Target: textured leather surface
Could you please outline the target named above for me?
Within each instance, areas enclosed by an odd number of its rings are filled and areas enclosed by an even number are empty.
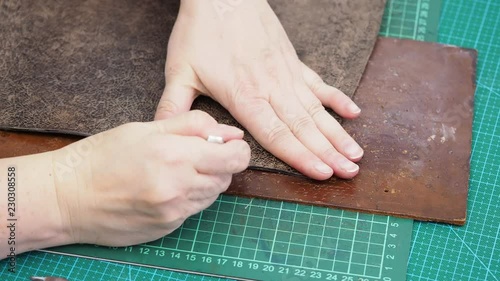
[[[235,177],[228,193],[242,196],[259,197],[400,216],[427,221],[434,221],[460,225],[465,223],[466,217],[472,132],[473,100],[475,89],[475,78],[476,52],[451,46],[423,42],[385,38],[379,38],[356,93],[355,100],[364,113],[357,119],[344,123],[345,127],[364,148],[365,154],[360,163],[360,173],[352,180],[340,180],[336,178],[321,182],[284,175],[255,171],[248,171]]]
[[[71,133],[83,136],[100,132],[130,121],[148,121],[152,119],[164,86],[164,69],[167,41],[178,10],[178,0],[148,0],[138,1],[90,0],[44,1],[36,0],[12,1],[4,0],[0,6],[0,98],[0,128],[47,132]],[[302,0],[298,1],[272,0],[271,4],[282,22],[301,59],[324,78],[326,82],[339,88],[349,95],[353,95],[375,42],[386,0]],[[267,152],[247,132],[246,137],[252,148],[251,166],[293,173],[297,172]],[[204,109],[214,116],[219,122],[237,125],[236,121],[220,106],[206,97],[197,101],[194,107]]]
[[[164,69],[167,41],[178,7],[178,1],[147,0],[138,1],[91,0],[87,1],[28,0],[24,1],[6,1],[0,7],[0,79],[0,93],[0,127],[13,127],[31,130],[66,132],[87,135],[97,133],[127,122],[152,120],[156,106],[164,86]]]
[[[355,101],[363,108],[364,114],[358,119],[345,123],[346,129],[356,137],[365,149],[365,155],[360,163],[361,169],[360,174],[352,180],[341,180],[333,178],[329,181],[319,182],[298,177],[252,170],[236,175],[227,193],[244,196],[265,198],[393,215],[428,221],[435,221],[461,225],[465,224],[472,128],[472,107],[475,88],[475,69],[476,55],[474,51],[438,44],[384,38],[380,37],[356,93]],[[16,156],[56,149],[74,141],[74,137],[0,132],[0,157]]]

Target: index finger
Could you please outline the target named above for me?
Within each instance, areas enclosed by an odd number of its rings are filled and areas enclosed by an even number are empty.
[[[240,108],[240,112],[232,113],[243,126],[245,126],[255,139],[267,150],[303,174],[314,179],[323,180],[330,178],[333,174],[333,170],[302,144],[295,136],[284,122],[280,120],[271,106],[268,102],[261,99],[256,99],[249,103],[244,109]]]

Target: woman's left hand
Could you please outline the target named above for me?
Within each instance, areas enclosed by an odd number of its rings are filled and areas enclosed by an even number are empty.
[[[363,150],[331,115],[323,107],[330,107],[345,119],[359,116],[360,110],[351,99],[337,89],[324,83],[318,75],[300,61],[280,22],[266,1],[262,0],[240,1],[211,0],[207,1],[182,0],[179,14],[169,41],[166,68],[166,87],[156,113],[156,119],[164,119],[189,110],[195,97],[200,94],[207,95],[222,104],[253,136],[263,147],[305,175],[318,180],[328,179],[333,175],[344,178],[353,178],[360,168],[354,163],[362,158]]]

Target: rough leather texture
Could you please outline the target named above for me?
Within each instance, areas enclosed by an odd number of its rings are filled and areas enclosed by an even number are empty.
[[[465,224],[469,169],[469,160],[471,149],[473,95],[475,90],[475,69],[476,55],[474,51],[444,45],[402,40],[380,38],[377,44],[356,94],[355,101],[363,107],[364,113],[359,119],[346,123],[346,129],[356,137],[365,149],[365,155],[360,163],[361,169],[360,174],[352,180],[340,180],[333,178],[329,181],[319,182],[281,174],[250,170],[234,176],[233,182],[227,193],[244,196],[274,199],[407,217],[420,220],[443,222],[460,225]],[[74,137],[0,132],[0,157],[9,157],[57,149],[76,140]]]
[[[24,1],[2,1],[0,15],[0,88],[0,127],[11,127],[33,130],[65,132],[87,135],[106,130],[126,122],[152,120],[156,106],[164,86],[164,69],[167,41],[178,8],[175,1],[150,0],[138,1],[91,0],[49,1],[28,0]]]
[[[164,86],[164,69],[167,41],[178,10],[178,0],[147,0],[141,1],[87,0],[49,1],[30,0],[20,1],[0,0],[0,108],[0,128],[18,129],[33,131],[68,133],[84,136],[100,132],[130,121],[148,121],[152,119]],[[324,78],[326,82],[337,87],[349,95],[353,95],[375,42],[386,0],[272,0],[271,4],[284,26],[301,59]],[[293,173],[297,172],[264,150],[247,132],[246,138],[252,149],[251,167]],[[212,100],[205,98],[196,101],[194,107],[208,111],[221,123],[239,125],[224,109]]]

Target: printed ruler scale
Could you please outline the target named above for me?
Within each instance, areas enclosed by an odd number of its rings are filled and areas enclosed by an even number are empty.
[[[190,218],[173,234],[153,242],[133,247],[117,248],[75,245],[59,248],[55,252],[77,255],[191,272],[199,272],[242,279],[273,280],[359,280],[363,281],[388,280],[401,280],[405,278],[413,221],[399,218],[366,214],[265,200],[241,198],[224,195],[210,208],[195,216]]]

